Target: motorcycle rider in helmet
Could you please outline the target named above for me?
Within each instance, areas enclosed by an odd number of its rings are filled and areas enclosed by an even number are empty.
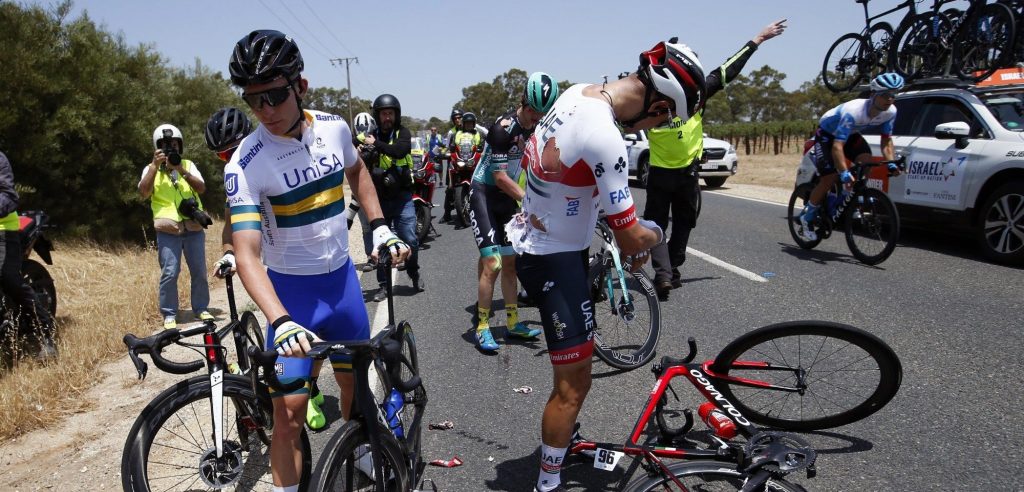
[[[445,169],[442,170],[442,176],[446,183],[443,214],[440,223],[449,223],[451,220],[451,214],[453,207],[453,191],[452,184],[449,177],[448,168],[455,164],[449,156]],[[452,124],[452,128],[447,133],[445,139],[446,144],[445,147],[449,151],[454,148],[454,143],[455,135],[460,131],[461,127],[462,112],[457,109],[453,109],[451,113],[450,120]],[[451,155],[446,152],[446,156]]]
[[[455,165],[460,159],[460,153],[474,154],[476,150],[480,148],[482,138],[477,129],[475,113],[467,112],[462,115],[461,122],[461,128],[456,133],[449,148],[452,164]],[[450,206],[453,211],[457,204],[454,203],[454,188],[459,184],[455,182],[450,182],[448,190],[451,191],[451,201],[450,205],[446,204],[446,208]],[[457,219],[455,227],[456,231],[467,226],[461,223],[461,219]],[[446,190],[446,203],[448,200],[449,192]],[[469,166],[473,163],[465,163]]]

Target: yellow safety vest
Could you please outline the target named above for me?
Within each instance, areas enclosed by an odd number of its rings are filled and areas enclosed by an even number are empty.
[[[409,167],[411,170],[413,160],[411,152],[404,157],[399,159],[394,159],[382,153],[380,153],[379,164],[381,169],[387,169],[391,167],[393,162],[396,167]],[[392,138],[388,145],[394,145],[398,132],[399,131],[392,131]]]
[[[673,119],[668,126],[654,128],[647,132],[650,149],[649,161],[651,166],[673,169],[686,168],[702,155],[703,147],[702,115],[698,113],[684,123],[678,116]]]
[[[16,231],[20,229],[19,217],[16,211],[14,211],[3,217],[0,221],[0,231]]]
[[[183,177],[178,177],[176,186],[171,180],[171,172],[158,171],[154,183],[153,193],[151,197],[151,206],[154,219],[168,219],[178,222],[186,220],[178,211],[178,206],[182,200],[192,197],[196,198],[200,209],[204,209],[199,196]],[[182,159],[182,168],[187,174],[195,166],[191,160]]]

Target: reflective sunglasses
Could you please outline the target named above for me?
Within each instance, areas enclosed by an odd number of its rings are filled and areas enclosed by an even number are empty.
[[[215,151],[218,158],[224,162],[228,162],[237,148],[236,146],[229,149],[221,151]]]
[[[895,98],[897,94],[897,92],[893,91],[881,91],[876,93],[876,96],[877,95],[884,98]]]
[[[291,84],[285,86],[269,89],[258,93],[242,94],[242,97],[245,101],[252,109],[257,111],[262,109],[263,104],[274,107],[284,102],[289,97],[289,92],[292,88]]]

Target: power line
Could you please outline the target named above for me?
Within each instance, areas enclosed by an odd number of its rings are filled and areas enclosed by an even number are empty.
[[[291,35],[300,40],[303,44],[307,46],[324,58],[329,59],[330,55],[325,54],[319,50],[316,46],[311,43],[307,43],[305,39],[298,35],[296,30],[292,27],[272,10],[263,0],[259,0],[260,4],[263,5],[264,9],[269,12],[291,32]]]
[[[325,24],[320,15],[317,14],[308,3],[306,0],[302,0],[304,4],[311,14],[313,18],[315,18],[329,35],[340,45],[347,51],[351,54],[355,53],[345,45],[338,37],[334,35],[333,31],[330,27]]]
[[[353,57],[351,58],[346,58],[330,59],[332,66],[337,62],[340,66],[341,62],[345,64],[348,89],[347,96],[347,103],[349,115],[349,123],[353,122],[351,100],[352,96],[351,91],[351,82],[349,70],[349,66],[353,61],[358,64],[358,57]]]
[[[316,42],[328,52],[332,52],[331,48],[327,47],[318,37],[315,32],[308,28],[302,20],[290,9],[286,3],[282,0],[280,3],[283,5],[288,12],[300,25]]]

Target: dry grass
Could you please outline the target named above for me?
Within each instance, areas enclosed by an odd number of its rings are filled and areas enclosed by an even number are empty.
[[[741,152],[739,156],[739,171],[736,176],[729,179],[729,183],[742,184],[750,184],[789,189],[793,187],[795,177],[802,155],[802,148],[793,148],[784,153],[776,155],[769,153],[754,154],[748,155]]]
[[[56,361],[43,365],[29,358],[20,359],[9,369],[0,370],[0,439],[5,439],[56,423],[69,414],[83,411],[93,405],[85,397],[85,392],[100,379],[99,365],[124,355],[125,348],[121,340],[125,333],[147,336],[162,326],[156,299],[159,270],[155,247],[101,247],[91,242],[57,242],[53,255],[54,265],[47,267],[55,282],[58,299],[57,327],[60,356]],[[220,256],[219,240],[222,223],[215,223],[207,232],[207,265],[213,264]],[[189,307],[189,271],[184,265],[179,280],[180,306]]]

